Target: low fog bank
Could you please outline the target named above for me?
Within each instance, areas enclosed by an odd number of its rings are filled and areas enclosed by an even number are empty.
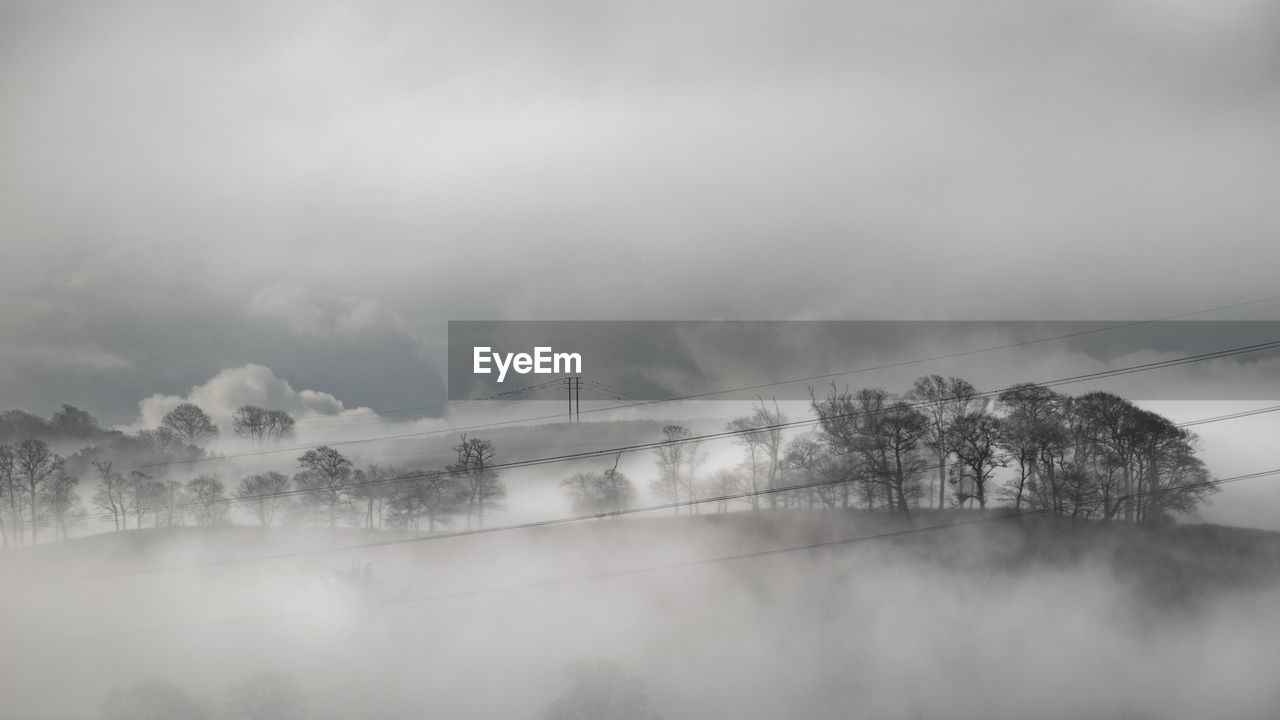
[[[310,550],[414,535],[317,528],[159,528],[91,537],[9,553],[0,562],[5,592],[0,603],[0,689],[6,717],[95,719],[108,692],[146,680],[172,681],[220,717],[228,689],[266,672],[292,677],[315,718],[536,718],[565,691],[565,667],[589,657],[609,660],[643,683],[651,706],[667,718],[1272,718],[1280,707],[1272,670],[1280,663],[1280,534],[1203,525],[1144,527],[989,516],[989,521],[796,552],[705,564],[694,561],[981,518],[977,513],[921,511],[908,521],[876,513],[779,511],[712,516],[630,518],[330,552]],[[292,553],[290,557],[254,562],[225,560]],[[177,565],[199,566],[139,575],[135,571]]]

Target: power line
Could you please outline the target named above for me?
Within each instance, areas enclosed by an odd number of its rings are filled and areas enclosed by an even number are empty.
[[[978,348],[805,377],[630,403],[611,407],[587,409],[589,414],[713,397],[798,383],[825,380],[848,375],[914,365],[1048,342],[1109,332],[1260,304],[1280,300],[1280,294],[1232,304],[1145,320],[1119,323],[1109,326],[1038,338],[1001,345]],[[327,443],[331,445],[359,444],[469,431],[560,418],[559,414],[535,416],[449,428]],[[142,469],[177,464],[223,461],[244,457],[302,451],[319,447],[323,444],[285,448],[264,449],[212,457],[181,460],[137,466],[127,469]],[[444,408],[446,405],[424,407],[419,410]],[[414,409],[403,409],[395,412],[408,412]]]
[[[1119,376],[1246,354],[1280,347],[1280,339],[1265,342],[1166,360],[1145,363],[1036,383],[1045,387],[1051,387]],[[250,452],[205,458],[199,458],[138,465],[126,469],[142,469],[214,461],[222,461],[244,457],[274,453],[303,451],[326,446],[330,447],[411,438],[437,434],[464,431],[506,424],[504,421],[490,424],[443,430],[418,432],[354,440],[322,443],[292,448]],[[996,390],[986,391],[964,396],[969,398],[992,397],[1017,385]],[[771,426],[763,426],[753,430],[761,431],[787,427],[788,425],[811,424],[818,421],[809,420]],[[920,407],[962,398],[957,397],[916,403],[911,407]],[[719,437],[729,433],[716,433],[703,438]],[[656,446],[649,443],[646,448]],[[671,444],[669,441],[657,444]],[[620,408],[603,408],[609,410]]]
[[[861,480],[856,476],[845,476],[839,478],[684,500],[632,508],[628,508],[484,528],[480,528],[367,542],[335,547],[200,563],[165,566],[61,578],[51,578],[17,583],[21,586],[96,580],[238,564],[246,562],[262,562],[308,556],[318,554],[425,542],[574,523],[583,521],[605,519],[734,501],[840,485]],[[1178,428],[1206,424],[1279,411],[1280,405],[1268,408],[1201,419],[1178,424]],[[1089,444],[1092,440],[1054,445],[1052,450],[1063,450]],[[937,463],[920,467],[921,473],[947,467],[951,463]],[[1008,452],[993,456],[992,460],[1008,461],[1016,458],[1016,453]],[[1125,497],[1119,496],[1112,502],[1122,502]]]
[[[595,581],[650,574],[669,570],[704,566],[876,541],[976,524],[1047,514],[1047,509],[1034,509],[1004,514],[876,533],[797,545],[613,571],[549,579],[539,581],[362,603],[366,607],[406,605]],[[71,642],[111,639],[163,632],[284,620],[296,615],[297,611],[290,613],[278,613],[220,620],[164,625],[118,631],[2,643],[7,647],[28,647]],[[1164,493],[1225,484],[1280,474],[1280,468],[1268,470],[1171,488],[1162,488],[1121,496],[1120,500],[1135,499]],[[1097,501],[1074,504],[1076,508]]]
[[[831,415],[827,417],[784,422],[703,434],[675,440],[662,440],[589,451],[491,464],[488,469],[497,470],[527,467],[597,458],[604,456],[648,450],[669,446],[742,435],[751,435],[812,425],[835,419],[844,419],[877,414],[874,410]],[[1036,383],[1043,387],[1052,387],[1178,366],[1250,353],[1280,347],[1280,340],[1220,350],[1179,358],[1152,362]],[[446,470],[441,471],[421,472],[353,485],[353,489],[399,483],[444,474],[465,474],[464,470]],[[950,401],[965,399],[992,398],[1019,385],[1015,385],[965,395],[906,404],[911,408],[919,408]],[[232,497],[218,501],[228,505],[235,502],[257,502],[312,493],[313,489],[302,488],[244,498]],[[75,516],[66,519],[83,519],[112,517],[108,512]],[[187,503],[176,506],[181,509],[203,507],[204,503]],[[169,466],[175,463],[157,463],[146,467]],[[314,449],[325,445],[314,445],[307,449]],[[888,412],[888,408],[878,412]]]

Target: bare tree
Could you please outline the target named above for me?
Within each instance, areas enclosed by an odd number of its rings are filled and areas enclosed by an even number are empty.
[[[787,421],[774,400],[774,408],[770,410],[761,397],[752,406],[751,415],[731,421],[727,426],[728,431],[738,433],[736,440],[744,449],[747,465],[750,471],[749,480],[750,491],[754,493],[768,491],[770,507],[775,510],[779,501],[778,494],[783,455],[783,442],[781,425]],[[752,494],[751,499],[752,508],[759,508],[759,496]]]
[[[599,515],[618,512],[630,506],[635,494],[634,486],[624,474],[617,470],[620,455],[611,466],[599,472],[578,472],[560,481],[560,487],[570,499],[575,513]]]
[[[81,498],[75,489],[80,480],[78,476],[67,471],[64,465],[60,463],[56,471],[46,482],[41,495],[41,504],[45,507],[54,526],[62,539],[69,539],[69,527],[78,521],[81,508]]]
[[[905,402],[897,401],[886,406],[883,412],[876,417],[871,426],[874,432],[871,438],[876,460],[873,465],[878,475],[882,477],[896,498],[898,511],[905,516],[909,514],[909,499],[918,489],[918,480],[927,464],[918,454],[918,445],[928,430],[928,421],[924,414]]]
[[[946,508],[947,464],[949,454],[948,435],[951,425],[960,417],[971,411],[975,405],[986,406],[986,400],[978,397],[976,389],[966,380],[956,377],[945,378],[935,374],[917,378],[907,396],[908,400],[919,405],[928,422],[923,440],[927,447],[935,452],[938,491],[937,498],[937,508]]]
[[[97,472],[99,483],[98,488],[92,499],[93,504],[101,510],[111,515],[116,531],[127,528],[127,482],[124,476],[114,471],[112,461],[98,460],[91,463]]]
[[[635,493],[634,483],[624,474],[617,469],[622,455],[618,453],[613,464],[602,472],[600,481],[602,503],[607,512],[619,512],[630,507],[634,501]]]
[[[835,460],[833,466],[857,471],[856,482],[860,489],[861,501],[869,510],[876,507],[876,493],[883,484],[883,479],[872,471],[877,459],[876,445],[869,439],[888,400],[888,393],[881,389],[864,389],[853,393],[846,387],[842,389],[832,383],[826,396],[821,399],[810,389],[811,406],[818,417],[820,429]],[[886,489],[887,504],[893,505],[892,498]]]
[[[470,519],[474,511],[479,528],[484,528],[484,515],[486,503],[505,496],[505,488],[496,471],[489,467],[497,453],[492,442],[478,438],[468,438],[464,433],[459,444],[453,448],[457,454],[457,463],[449,467],[449,472],[461,476],[469,489],[467,520],[470,527]]]
[[[139,530],[142,526],[142,519],[144,512],[150,508],[147,496],[147,488],[152,479],[150,475],[136,469],[131,471],[127,477],[125,486],[128,509],[135,515],[135,527]]]
[[[1082,422],[1077,423],[1073,441],[1085,445],[1085,460],[1091,467],[1095,483],[1096,501],[1103,519],[1112,519],[1125,507],[1131,507],[1128,498],[1133,488],[1133,474],[1140,450],[1140,433],[1134,431],[1142,424],[1141,410],[1128,401],[1110,393],[1092,392],[1079,397],[1073,405],[1073,411],[1081,417]]]
[[[226,516],[228,507],[224,484],[215,476],[207,474],[202,474],[188,481],[186,485],[186,491],[193,509],[193,516],[197,524],[203,526],[211,526],[220,524]]]
[[[299,499],[304,507],[322,512],[326,518],[329,527],[335,527],[340,517],[351,505],[351,487],[354,472],[352,462],[337,451],[326,445],[306,452],[297,460],[302,470],[294,476],[295,485],[302,493]]]
[[[708,491],[712,498],[716,498],[716,513],[728,513],[729,505],[729,496],[735,495],[741,492],[744,486],[744,480],[741,474],[732,468],[720,468],[713,473],[708,484]]]
[[[686,487],[684,472],[688,459],[688,439],[693,435],[687,428],[677,425],[667,425],[662,428],[663,442],[654,451],[658,468],[657,476],[650,482],[650,490],[655,494],[668,500],[674,504],[679,503],[681,491]],[[679,516],[679,506],[675,505],[675,514]]]
[[[191,495],[186,486],[175,480],[168,480],[164,481],[154,480],[147,484],[148,494],[151,499],[155,517],[155,526],[160,526],[163,517],[163,523],[167,528],[182,524],[185,508],[191,503]]]
[[[247,440],[257,446],[274,444],[293,435],[295,423],[294,418],[284,411],[270,410],[251,405],[244,405],[237,409],[233,418],[233,430],[236,435]]]
[[[782,462],[786,487],[812,485],[788,493],[791,502],[796,505],[849,508],[850,493],[856,473],[847,465],[858,457],[851,455],[843,458],[832,453],[829,445],[820,434],[811,432],[794,437],[786,446]]]
[[[412,530],[420,530],[420,519],[427,519],[427,532],[434,532],[439,524],[447,523],[455,516],[466,510],[471,496],[471,489],[466,480],[453,472],[413,472],[403,481],[392,485],[388,502],[389,508],[388,521],[394,526]]]
[[[1218,489],[1207,482],[1212,478],[1203,462],[1195,456],[1197,440],[1195,435],[1153,412],[1140,411],[1141,417],[1134,429],[1140,451],[1137,455],[1137,487],[1127,500],[1133,507],[1133,521],[1150,524],[1167,522],[1179,515],[1193,515],[1197,507]]]
[[[14,537],[13,541],[16,547],[22,544],[25,531],[23,517],[20,505],[19,488],[17,481],[17,474],[16,455],[13,448],[7,445],[0,445],[0,499],[7,500],[10,523],[8,527],[12,530]],[[10,545],[9,534],[7,530],[4,535],[4,544],[6,548]]]
[[[726,431],[735,434],[734,442],[742,447],[745,458],[743,462],[741,477],[744,491],[748,493],[747,499],[753,510],[759,508],[759,494],[764,486],[765,474],[763,468],[767,464],[765,446],[765,432],[761,431],[755,416],[745,416],[733,420],[726,424]]]
[[[1012,499],[1015,510],[1020,510],[1029,498],[1029,491],[1037,491],[1044,484],[1039,480],[1054,473],[1052,462],[1045,468],[1045,460],[1051,457],[1061,445],[1065,436],[1060,412],[1062,397],[1049,389],[1036,384],[1024,383],[1013,387],[999,394],[998,405],[1004,412],[1002,424],[1002,444],[1013,456],[1018,466],[1019,474],[1014,486],[1005,491]],[[1054,484],[1050,476],[1049,483]]]
[[[20,442],[15,451],[15,462],[17,473],[23,484],[23,491],[29,504],[29,517],[31,529],[31,539],[34,546],[38,541],[38,519],[37,512],[45,485],[63,467],[63,459],[51,451],[47,443],[38,439],[28,439]]]
[[[272,525],[281,494],[288,488],[289,477],[279,472],[270,471],[249,476],[241,480],[236,491],[236,498],[250,503],[261,526],[265,528]]]
[[[961,504],[966,500],[964,478],[971,480],[973,497],[978,501],[980,508],[985,508],[987,501],[987,485],[997,468],[1007,467],[1007,460],[999,454],[999,445],[1002,435],[1001,423],[995,416],[983,409],[977,409],[954,418],[948,429],[948,449],[957,457],[959,466],[962,470],[959,500]]]
[[[190,403],[183,403],[176,407],[164,416],[161,422],[160,429],[168,432],[181,441],[190,445],[200,446],[206,441],[216,438],[219,433],[218,429],[207,414],[199,407]]]
[[[365,527],[371,529],[382,528],[386,507],[391,496],[398,472],[393,468],[385,465],[371,464],[362,470],[356,471],[355,481],[352,488],[352,499],[365,502]]]

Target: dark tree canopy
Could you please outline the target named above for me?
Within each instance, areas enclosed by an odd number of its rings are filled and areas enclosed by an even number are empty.
[[[582,471],[562,479],[559,484],[561,489],[570,499],[574,512],[578,514],[595,514],[616,513],[631,506],[635,493],[634,485],[626,475],[617,470],[617,461],[613,466],[598,472]]]
[[[266,409],[246,404],[237,409],[233,418],[233,430],[236,435],[249,441],[256,445],[267,445],[276,443],[293,435],[295,423],[294,418],[284,411]]]
[[[218,436],[220,432],[209,416],[199,407],[190,403],[182,403],[165,415],[161,422],[160,429],[168,432],[183,442],[192,445],[199,445]]]
[[[303,492],[299,496],[300,509],[305,512],[322,515],[330,527],[336,526],[339,518],[351,507],[354,470],[352,462],[332,447],[322,446],[305,452],[298,460],[300,471],[294,477],[295,486]]]
[[[102,429],[94,416],[80,408],[64,403],[48,420],[22,410],[12,410],[0,413],[0,443],[18,442],[24,439],[40,439],[51,442],[78,441],[100,442],[114,436],[122,435],[117,431]]]

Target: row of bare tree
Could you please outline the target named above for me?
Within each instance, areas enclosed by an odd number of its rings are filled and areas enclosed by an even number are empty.
[[[1192,513],[1214,491],[1206,465],[1196,455],[1196,436],[1165,418],[1108,392],[1068,396],[1036,384],[1020,384],[995,395],[980,392],[962,378],[931,375],[919,378],[902,397],[880,388],[849,389],[832,385],[824,395],[811,394],[811,406],[818,419],[818,429],[786,439],[787,419],[775,403],[755,402],[751,413],[726,424],[744,454],[741,464],[700,475],[707,456],[689,428],[673,425],[663,428],[663,444],[655,450],[656,472],[649,490],[670,502],[686,505],[691,513],[714,499],[718,511],[727,511],[730,496],[746,502],[754,509],[769,506],[887,509],[907,516],[918,507],[986,507],[995,503],[1077,517],[1157,522]]]
[[[227,521],[232,502],[248,508],[262,527],[270,527],[280,520],[288,524],[359,525],[369,528],[436,529],[439,524],[450,524],[457,518],[465,518],[468,528],[474,523],[483,527],[486,508],[490,508],[506,493],[497,472],[490,467],[497,452],[490,441],[464,437],[456,447],[457,462],[442,470],[418,471],[371,464],[359,470],[351,460],[332,447],[324,446],[305,451],[297,460],[297,470],[291,476],[272,470],[243,477],[230,496],[217,476],[204,474],[183,483],[157,480],[135,469],[125,476],[114,471],[110,462],[96,461],[100,486],[94,504],[116,520],[116,528],[141,527],[148,517],[154,526],[182,524],[188,516],[199,525],[216,525]]]

